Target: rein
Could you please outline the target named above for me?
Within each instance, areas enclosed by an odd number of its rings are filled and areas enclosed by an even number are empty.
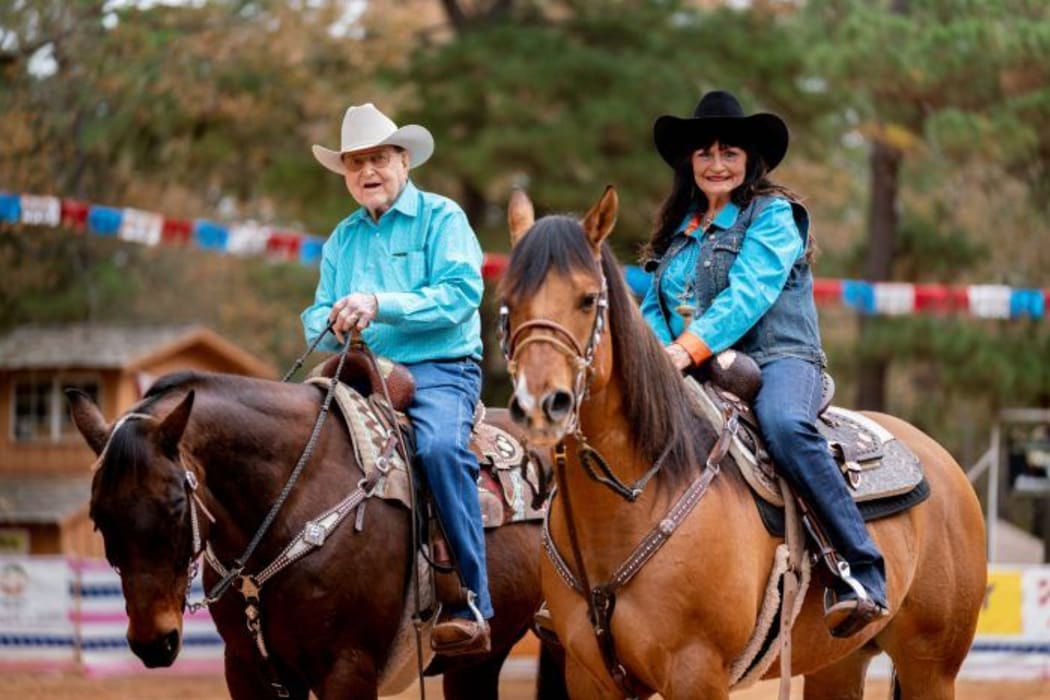
[[[242,554],[236,558],[226,574],[212,588],[202,601],[190,605],[191,612],[218,601],[224,594],[235,580],[242,576],[246,565],[272,524],[313,453],[322,427],[327,417],[341,371],[350,347],[350,337],[348,337],[340,353],[340,358],[335,374],[330,383],[317,418],[305,447],[283,488]],[[297,360],[296,367],[283,378],[281,382],[286,382],[293,372],[300,367],[306,356],[313,352],[319,342],[333,328],[331,324],[321,333],[304,355]]]
[[[189,571],[191,581],[198,571],[201,551],[205,551],[205,559],[221,578],[199,602],[190,602],[187,595],[186,607],[191,614],[218,601],[233,584],[244,598],[247,628],[252,634],[262,660],[263,671],[275,696],[279,698],[290,698],[290,693],[280,680],[270,661],[262,631],[260,588],[265,581],[282,569],[321,544],[329,528],[333,527],[371,494],[363,478],[354,493],[335,507],[307,525],[306,529],[285,548],[275,561],[255,576],[243,574],[246,565],[274,521],[313,453],[322,427],[328,415],[337,384],[350,347],[352,336],[348,336],[340,353],[338,365],[330,383],[306,445],[283,488],[245,549],[228,569],[212,553],[210,547],[202,540],[194,502],[198,503],[211,522],[216,522],[197,495],[197,477],[186,469],[187,488],[193,497],[190,502],[190,516],[194,542]],[[287,382],[322,340],[333,328],[331,322],[283,378],[281,382]]]
[[[195,554],[191,560],[191,578],[196,575],[200,552],[204,550],[205,560],[221,578],[202,601],[186,604],[191,613],[218,601],[232,584],[244,598],[247,626],[252,635],[263,662],[263,668],[270,686],[277,698],[287,698],[290,694],[278,677],[270,662],[262,631],[260,591],[264,583],[285,568],[323,544],[328,535],[352,512],[357,509],[357,529],[361,528],[364,505],[373,494],[381,475],[377,473],[361,479],[353,492],[333,507],[307,523],[305,527],[282,551],[277,558],[257,574],[244,575],[244,568],[276,517],[313,453],[320,430],[327,417],[348,353],[352,347],[358,347],[364,351],[380,379],[380,386],[388,407],[393,406],[387,384],[374,353],[351,333],[347,337],[340,352],[338,364],[332,377],[309,439],[284,487],[244,551],[229,570],[215,557],[210,547],[200,541],[196,512],[190,502]],[[416,637],[417,664],[421,700],[426,700],[423,673],[422,629],[425,623],[422,616],[422,596],[418,568],[413,561],[412,574],[416,612],[413,619]],[[287,382],[299,370],[321,341],[334,328],[331,322],[296,361],[280,381]],[[212,522],[216,522],[195,493],[197,482],[191,472],[187,471],[187,485],[194,490],[193,497]],[[408,473],[413,512],[418,512],[411,468]],[[397,440],[404,456],[409,454],[403,433],[397,429]],[[419,552],[418,529],[412,526],[412,552]]]
[[[720,464],[727,454],[738,424],[736,412],[727,412],[723,432],[707,456],[705,468],[677,500],[665,516],[641,541],[607,581],[593,585],[587,571],[579,541],[572,501],[567,484],[567,452],[564,438],[553,448],[557,482],[566,485],[563,496],[565,517],[576,574],[560,554],[550,532],[549,520],[552,509],[548,506],[544,520],[543,537],[544,548],[556,572],[568,586],[584,597],[597,644],[607,671],[619,690],[630,699],[648,694],[645,686],[632,675],[617,656],[611,625],[617,594],[669,539],[708,491],[711,484],[720,472]],[[568,430],[577,442],[577,457],[589,478],[608,488],[629,503],[636,502],[650,481],[659,473],[671,449],[670,443],[645,473],[631,484],[626,484],[613,471],[603,456],[589,444],[582,430],[580,414],[594,374],[593,361],[605,329],[605,317],[608,307],[608,287],[603,274],[595,321],[587,344],[584,348],[564,326],[550,319],[534,319],[524,322],[511,333],[507,304],[502,305],[500,311],[500,341],[510,374],[516,382],[519,353],[530,344],[546,343],[568,358],[575,372],[572,413]],[[534,334],[538,330],[552,333],[540,335]]]

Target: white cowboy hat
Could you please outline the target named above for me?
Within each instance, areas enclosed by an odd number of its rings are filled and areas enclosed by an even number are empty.
[[[345,173],[341,157],[344,153],[364,150],[386,145],[392,145],[405,148],[409,155],[409,168],[414,168],[422,164],[432,155],[434,148],[434,139],[427,129],[419,125],[412,124],[398,128],[396,124],[371,103],[349,107],[344,115],[341,131],[341,148],[337,151],[314,144],[311,149],[316,159],[329,170],[341,175]]]

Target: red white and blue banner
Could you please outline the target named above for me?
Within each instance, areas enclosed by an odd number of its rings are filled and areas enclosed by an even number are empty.
[[[139,209],[107,207],[59,197],[0,192],[0,223],[62,227],[96,236],[117,238],[145,245],[186,245],[221,253],[245,256],[263,255],[273,259],[311,265],[319,264],[324,237],[247,222],[227,224],[203,219],[175,219]],[[991,284],[961,285],[923,284],[818,278],[814,282],[814,296],[818,304],[845,306],[865,315],[961,314],[983,319],[1043,319],[1050,304],[1050,289],[1022,288]],[[637,266],[627,265],[624,269],[628,283],[636,295],[642,296],[649,285],[649,276]],[[489,253],[485,255],[483,273],[487,279],[499,278],[507,265],[507,256]]]

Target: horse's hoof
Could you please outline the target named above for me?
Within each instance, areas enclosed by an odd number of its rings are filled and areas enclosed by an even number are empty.
[[[838,638],[846,638],[858,633],[869,624],[889,615],[888,609],[871,600],[860,600],[856,598],[850,598],[839,601],[825,610],[825,622],[831,635]]]
[[[434,626],[431,635],[431,648],[438,654],[446,656],[454,656],[486,653],[491,650],[491,638],[489,625],[485,623],[480,624],[476,621],[457,618],[453,618]]]

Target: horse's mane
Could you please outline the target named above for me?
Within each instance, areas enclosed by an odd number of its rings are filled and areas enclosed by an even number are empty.
[[[113,486],[116,479],[125,474],[114,465],[119,465],[123,468],[137,469],[149,463],[149,448],[136,428],[137,421],[128,421],[112,433],[107,444],[105,454],[98,468],[98,478],[103,489],[108,490]],[[152,384],[141,401],[131,408],[127,413],[152,415],[158,404],[170,393],[208,379],[211,375],[190,371],[182,371],[165,375]]]
[[[616,359],[616,369],[622,381],[627,423],[632,426],[634,442],[650,462],[655,462],[667,450],[661,481],[672,488],[692,480],[700,463],[697,457],[699,446],[714,443],[713,429],[696,411],[684,387],[681,375],[675,369],[655,336],[644,321],[628,290],[619,264],[610,247],[604,242],[601,248],[601,265],[608,285],[610,334]],[[538,220],[513,249],[501,289],[503,297],[512,303],[537,293],[552,269],[564,275],[578,269],[596,273],[591,250],[582,227],[576,219],[565,216],[548,216]]]

